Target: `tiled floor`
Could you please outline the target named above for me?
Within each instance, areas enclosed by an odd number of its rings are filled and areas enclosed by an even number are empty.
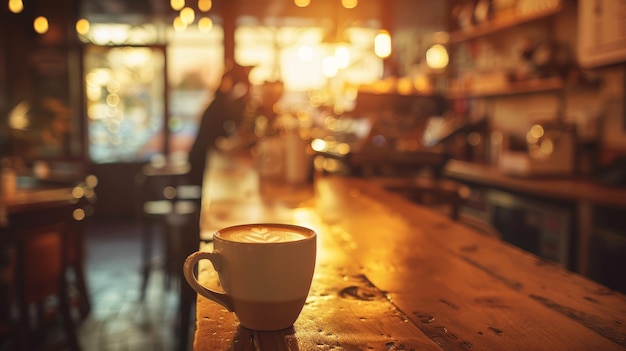
[[[142,304],[139,300],[140,274],[140,227],[132,221],[117,221],[92,219],[88,224],[86,247],[86,264],[89,287],[91,292],[92,310],[90,315],[79,327],[79,337],[83,351],[133,351],[137,350],[166,351],[174,350],[175,315],[178,302],[175,284],[167,291],[164,286],[164,276],[162,270],[156,269],[150,277],[146,299]],[[189,349],[191,350],[193,330],[190,330]],[[195,325],[192,320],[191,329]]]

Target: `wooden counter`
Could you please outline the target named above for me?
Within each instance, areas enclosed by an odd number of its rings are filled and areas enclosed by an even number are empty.
[[[595,223],[594,216],[594,207],[601,206],[626,210],[626,188],[613,187],[589,180],[570,178],[527,178],[511,176],[504,174],[494,167],[454,160],[450,160],[446,166],[444,176],[460,181],[490,188],[497,188],[532,197],[571,203],[575,210],[576,236],[571,240],[576,246],[577,257],[576,264],[579,273],[586,275],[589,273],[589,249]]]
[[[508,190],[532,196],[575,202],[583,201],[599,205],[626,209],[626,188],[613,187],[589,180],[585,180],[573,178],[529,178],[510,176],[503,173],[494,167],[455,160],[449,160],[445,170],[445,176],[462,181]]]
[[[315,275],[306,305],[293,328],[276,332],[254,332],[240,327],[234,314],[202,297],[198,298],[194,347],[195,351],[214,350],[583,350],[623,350],[626,346],[626,297],[521,250],[492,238],[483,236],[437,213],[411,203],[364,180],[334,176],[317,176],[313,185],[297,186],[260,181],[252,167],[212,161],[205,193],[202,219],[203,239],[208,240],[213,230],[229,225],[265,221],[292,223],[312,228],[318,232],[318,256]],[[217,277],[203,260],[200,269],[200,279],[208,286],[217,288]],[[211,250],[210,241],[202,249]]]

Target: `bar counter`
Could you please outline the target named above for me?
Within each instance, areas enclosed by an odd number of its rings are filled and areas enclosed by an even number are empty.
[[[313,184],[290,185],[283,182],[260,180],[252,163],[213,157],[203,200],[201,228],[202,250],[211,250],[211,233],[216,229],[237,224],[259,222],[279,222],[297,224],[316,230],[318,234],[318,254],[315,274],[307,302],[293,328],[275,332],[255,332],[239,326],[236,317],[219,305],[202,297],[197,300],[194,350],[470,350],[624,350],[626,346],[626,296],[501,241],[480,234],[430,209],[416,205],[363,179],[316,174]],[[216,276],[207,261],[200,261],[199,278],[208,287],[219,289]]]
[[[462,182],[490,188],[495,188],[532,197],[571,203],[575,209],[575,227],[576,235],[571,237],[571,241],[576,248],[577,256],[576,261],[577,271],[584,275],[588,275],[590,258],[589,249],[593,234],[593,229],[596,224],[594,216],[594,207],[605,207],[626,210],[626,188],[606,185],[596,181],[574,177],[567,178],[561,177],[552,178],[546,177],[529,178],[506,175],[495,167],[455,160],[451,160],[446,164],[445,176]]]

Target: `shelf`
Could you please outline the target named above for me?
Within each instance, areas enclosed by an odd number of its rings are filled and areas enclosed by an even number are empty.
[[[563,1],[559,1],[558,4],[550,8],[532,13],[519,15],[503,18],[497,18],[486,23],[476,25],[465,30],[460,30],[450,33],[449,43],[453,44],[480,37],[521,24],[548,17],[559,13],[563,8]]]
[[[548,92],[561,90],[566,86],[563,80],[557,77],[558,78],[536,79],[532,80],[508,83],[505,87],[500,88],[475,90],[473,91],[455,92],[447,95],[447,99],[460,99],[467,98],[490,97],[535,93]]]

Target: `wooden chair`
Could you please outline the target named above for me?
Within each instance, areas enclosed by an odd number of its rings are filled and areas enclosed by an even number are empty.
[[[10,328],[13,332],[17,331],[17,336],[14,340],[14,348],[26,350],[44,349],[45,345],[41,345],[50,322],[48,318],[44,307],[53,297],[56,301],[56,307],[52,316],[58,315],[62,323],[65,337],[65,342],[70,350],[80,350],[70,305],[66,272],[68,265],[67,256],[68,222],[60,220],[58,222],[21,228],[10,233],[10,242],[5,240],[3,244],[14,258],[13,267],[14,271],[8,284],[7,304],[10,308],[8,316]]]

